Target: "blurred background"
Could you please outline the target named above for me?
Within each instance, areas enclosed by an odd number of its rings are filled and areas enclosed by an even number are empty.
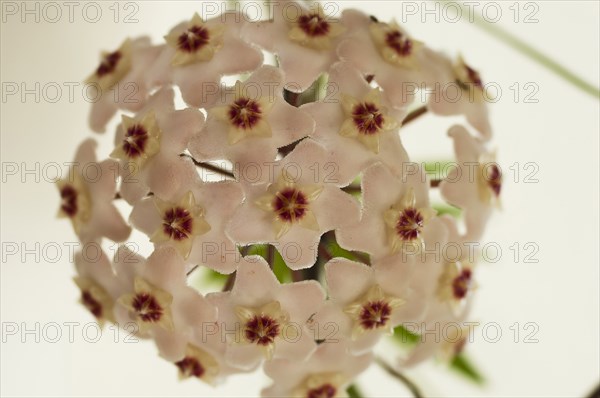
[[[487,383],[477,386],[433,361],[405,372],[429,396],[472,397],[580,397],[588,395],[599,382],[599,236],[598,199],[599,97],[584,92],[477,27],[466,14],[457,20],[452,9],[432,2],[348,1],[336,3],[342,8],[356,7],[387,21],[394,16],[414,37],[451,54],[462,53],[467,61],[481,72],[484,81],[495,83],[499,89],[496,102],[490,106],[499,160],[505,174],[502,211],[495,215],[482,242],[502,249],[480,268],[473,321],[495,325],[484,334],[480,326],[466,352]],[[0,391],[2,396],[174,396],[253,397],[268,380],[262,373],[234,377],[216,390],[194,380],[179,382],[175,366],[159,358],[152,342],[128,342],[126,333],[107,329],[100,335],[87,311],[77,303],[79,293],[74,283],[69,251],[77,241],[68,222],[54,218],[60,202],[53,182],[71,160],[78,145],[85,137],[95,136],[101,142],[99,157],[106,157],[112,149],[113,122],[104,136],[93,135],[87,127],[88,107],[81,83],[97,65],[100,51],[116,49],[125,37],[148,34],[158,43],[171,27],[207,5],[201,1],[43,2],[1,2],[1,151],[2,173],[1,198],[1,321],[2,325]],[[470,2],[473,12],[524,40],[597,87],[599,82],[599,1],[566,1]],[[447,127],[462,118],[442,118],[426,115],[406,128],[402,137],[409,153],[416,162],[452,159],[451,143],[446,134]],[[409,390],[374,366],[357,380],[366,397],[410,397]],[[111,256],[117,247],[107,247]]]

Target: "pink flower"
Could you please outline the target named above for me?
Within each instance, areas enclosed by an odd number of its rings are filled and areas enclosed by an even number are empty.
[[[281,359],[276,359],[265,364],[264,368],[265,372],[274,382],[270,387],[263,389],[261,396],[266,397],[346,397],[346,389],[358,375],[368,368],[372,361],[372,354],[368,353],[358,356],[354,356],[348,353],[345,343],[340,341],[336,343],[322,343],[312,356],[304,362]]]
[[[331,67],[328,85],[334,88],[334,93],[321,101],[307,104],[300,108],[306,111],[315,119],[316,125],[315,132],[312,136],[326,147],[331,155],[330,160],[340,168],[340,185],[344,186],[349,184],[366,168],[376,162],[383,162],[398,175],[402,174],[403,165],[408,161],[408,156],[400,141],[398,130],[405,115],[404,111],[394,110],[383,96],[381,90],[371,88],[362,75],[348,63],[340,62]]]
[[[338,48],[338,54],[342,60],[346,60],[352,63],[365,75],[372,76],[375,81],[382,89],[392,104],[397,107],[403,107],[412,102],[415,89],[429,87],[440,80],[441,74],[437,65],[440,56],[412,37],[394,21],[389,24],[373,20],[365,15],[360,16],[352,11],[355,28],[349,38],[341,42]]]
[[[59,217],[69,218],[76,234],[82,243],[90,243],[105,237],[117,242],[124,241],[129,236],[131,229],[125,222],[113,203],[116,191],[116,181],[118,174],[118,166],[116,162],[108,160],[98,163],[95,156],[96,142],[91,139],[87,139],[78,148],[74,162],[69,169],[67,178],[58,181],[57,186],[62,200],[58,214]]]
[[[228,274],[234,272],[238,264],[240,256],[236,243],[225,234],[225,229],[237,207],[242,203],[243,195],[239,182],[230,181],[204,183],[197,178],[184,186],[172,200],[163,200],[157,196],[142,199],[135,204],[130,217],[132,225],[148,235],[157,248],[165,245],[175,247],[188,265],[200,264],[205,265],[221,273]]]
[[[363,251],[371,254],[372,258],[377,259],[401,252],[408,254],[414,254],[420,252],[425,245],[432,246],[438,242],[440,231],[444,226],[434,217],[436,213],[430,206],[428,197],[429,183],[424,172],[413,163],[407,172],[405,177],[399,178],[391,173],[389,169],[382,164],[375,164],[365,171],[362,178],[363,208],[362,218],[358,223],[340,228],[336,234],[338,241],[342,247],[351,250]]]
[[[445,224],[447,233],[440,250],[435,254],[420,257],[419,262],[415,265],[410,286],[420,288],[428,304],[427,313],[414,332],[421,333],[423,328],[428,331],[435,330],[439,331],[438,335],[425,334],[417,346],[410,351],[407,357],[401,360],[404,366],[414,365],[437,354],[441,358],[446,361],[451,359],[462,350],[470,331],[470,327],[465,321],[470,314],[472,303],[472,293],[475,288],[474,277],[475,253],[472,253],[467,241],[458,232],[456,220],[448,216],[443,216],[439,219]]]
[[[122,124],[118,125],[115,141],[115,148],[110,157],[120,159],[120,171],[122,178],[120,194],[128,203],[133,204],[151,191],[163,198],[169,198],[186,183],[197,174],[193,163],[189,159],[178,156],[186,149],[191,137],[200,131],[204,123],[204,116],[199,110],[191,108],[176,111],[173,104],[174,93],[172,88],[162,88],[152,96],[142,110],[134,117],[122,116]]]
[[[274,161],[277,155],[277,148],[285,146],[309,135],[314,131],[314,122],[308,114],[288,104],[283,98],[283,74],[280,69],[270,66],[262,66],[243,82],[238,81],[233,88],[221,88],[210,101],[215,106],[208,109],[208,119],[204,129],[193,138],[190,144],[190,151],[197,160],[204,161],[226,159],[233,163],[235,173],[242,179],[250,179],[246,174],[248,166],[258,167],[262,176],[267,175],[265,166]]]
[[[320,284],[315,281],[305,281],[280,285],[275,276],[264,259],[258,256],[250,256],[242,259],[238,268],[232,292],[210,294],[206,297],[218,307],[219,322],[229,341],[226,352],[226,359],[230,365],[246,370],[256,367],[263,359],[286,358],[295,361],[303,361],[317,348],[312,334],[306,325],[311,315],[319,310],[325,299],[325,294]]]
[[[466,239],[477,241],[482,237],[486,223],[494,207],[500,207],[500,196],[502,185],[502,175],[500,167],[495,161],[495,154],[488,152],[481,141],[471,136],[464,127],[457,125],[450,128],[448,135],[453,138],[457,162],[457,166],[450,171],[447,177],[440,185],[440,191],[443,197],[450,203],[464,210],[464,214],[467,231]]]
[[[427,303],[426,298],[419,289],[413,289],[409,287],[413,270],[412,262],[399,255],[388,257],[375,263],[370,267],[363,264],[340,258],[331,259],[325,266],[328,293],[330,301],[314,318],[315,323],[322,328],[318,335],[326,341],[333,339],[349,339],[348,348],[355,354],[361,354],[370,350],[379,340],[382,334],[391,334],[394,327],[405,322],[416,322],[421,320],[426,313]],[[329,337],[327,331],[332,324],[336,326],[337,333]]]
[[[239,13],[228,12],[206,21],[202,20],[198,14],[194,14],[190,22],[180,24],[173,28],[165,38],[167,43],[155,64],[151,66],[147,76],[150,86],[166,85],[171,82],[180,88],[184,101],[191,106],[202,107],[210,105],[206,97],[206,93],[217,89],[221,76],[251,72],[262,64],[263,58],[260,51],[242,41],[239,36],[247,16]]]
[[[204,323],[215,323],[217,314],[215,307],[193,288],[187,285],[187,280],[184,261],[173,247],[162,247],[157,249],[145,260],[132,252],[127,247],[121,246],[115,256],[114,264],[118,278],[122,281],[122,293],[118,300],[117,319],[123,324],[134,321],[141,336],[154,335],[159,328],[169,331],[184,331],[196,328],[201,329]]]
[[[312,140],[307,139],[301,142],[288,156],[276,163],[270,172],[269,179],[272,183],[262,183],[244,186],[246,199],[235,214],[228,228],[229,236],[241,245],[256,243],[270,243],[276,246],[289,267],[293,269],[300,269],[312,266],[316,259],[319,239],[324,232],[357,222],[359,217],[359,205],[355,199],[335,186],[339,180],[337,176],[337,165],[328,161],[326,150]]]
[[[101,326],[107,321],[110,322],[115,322],[113,311],[118,290],[119,282],[114,273],[109,259],[103,251],[98,247],[97,256],[91,257],[87,250],[75,254],[75,265],[77,272],[77,276],[73,278],[81,293],[80,300],[81,304],[87,308]]]
[[[456,62],[452,64],[451,60],[444,58],[440,58],[440,64],[444,69],[445,73],[445,77],[442,81],[435,85],[435,89],[429,100],[428,105],[429,109],[434,113],[447,116],[464,114],[467,120],[481,135],[484,140],[489,140],[492,135],[491,126],[489,120],[486,97],[484,93],[485,87],[479,73],[464,62],[463,58],[459,56]]]
[[[242,36],[248,41],[256,44],[265,50],[276,54],[279,65],[285,73],[285,88],[294,92],[301,92],[305,90],[325,71],[338,59],[335,50],[340,37],[345,30],[341,20],[333,18],[330,14],[330,10],[325,10],[318,4],[308,7],[300,2],[285,0],[269,4],[269,14],[270,20],[251,23],[247,24],[242,31]]]
[[[92,130],[96,132],[104,132],[106,125],[119,109],[124,109],[137,112],[143,106],[148,95],[148,90],[145,83],[144,74],[149,66],[157,57],[161,48],[152,46],[148,37],[141,37],[133,40],[127,38],[116,51],[103,53],[100,63],[92,75],[86,79],[86,84],[94,85],[98,91],[91,108],[89,123]]]

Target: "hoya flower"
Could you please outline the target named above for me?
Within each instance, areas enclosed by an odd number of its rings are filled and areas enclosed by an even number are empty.
[[[428,107],[433,113],[446,116],[463,114],[467,120],[481,135],[484,140],[490,140],[492,133],[488,113],[486,96],[484,83],[478,72],[467,64],[460,55],[454,64],[450,59],[440,59],[440,66],[443,66],[447,76],[440,83],[435,85],[435,89],[429,99]]]
[[[73,278],[81,293],[80,300],[81,304],[95,317],[101,327],[106,321],[111,322],[115,322],[113,310],[115,303],[115,298],[118,291],[119,282],[114,273],[109,259],[101,249],[92,256],[85,250],[75,254],[75,265],[77,272],[77,276]]]
[[[316,281],[305,281],[280,285],[271,269],[264,259],[258,256],[249,256],[241,259],[236,275],[235,283],[231,292],[210,294],[206,297],[217,306],[220,324],[228,339],[228,345],[226,351],[226,359],[229,364],[244,370],[254,369],[263,359],[286,358],[295,361],[303,361],[315,351],[316,345],[313,335],[306,326],[310,316],[319,310],[325,299],[325,294],[320,284]]]
[[[209,20],[205,21],[196,13],[189,22],[182,23],[173,28],[165,38],[167,43],[156,62],[150,68],[147,77],[151,86],[173,83],[179,87],[185,102],[191,106],[200,107],[210,105],[207,101],[206,94],[215,92],[222,76],[251,72],[262,64],[263,58],[260,51],[240,39],[240,31],[248,16],[233,12],[228,12]]]
[[[350,250],[364,251],[371,254],[372,258],[378,259],[383,257],[401,252],[412,254],[420,252],[424,245],[434,245],[438,242],[441,231],[445,228],[435,216],[436,212],[430,207],[428,197],[429,183],[423,171],[414,164],[407,172],[405,176],[400,178],[392,174],[390,170],[383,164],[376,164],[366,169],[361,182],[363,197],[363,211],[361,220],[356,224],[340,228],[336,235],[341,246]]]
[[[148,91],[145,83],[144,76],[147,66],[155,60],[159,53],[159,48],[151,45],[149,37],[141,37],[133,40],[127,38],[116,51],[102,53],[100,63],[91,75],[86,79],[85,83],[92,85],[98,90],[97,96],[94,96],[89,119],[90,128],[96,132],[104,132],[106,124],[116,113],[120,109],[135,111],[142,107],[148,95]]]
[[[464,214],[467,231],[466,239],[477,241],[482,237],[486,223],[494,207],[500,207],[500,195],[502,187],[502,175],[500,167],[495,160],[495,154],[488,152],[481,141],[475,138],[462,126],[456,125],[450,128],[448,135],[453,138],[457,164],[449,173],[447,177],[440,185],[440,191],[443,197],[450,203],[464,210]]]
[[[438,64],[440,56],[412,37],[394,21],[388,24],[373,20],[364,14],[360,20],[353,12],[356,27],[350,37],[341,42],[338,48],[338,54],[342,60],[346,60],[352,63],[366,76],[371,76],[382,89],[392,104],[397,107],[403,107],[413,101],[414,89],[430,87],[441,78]]]
[[[117,251],[114,262],[117,275],[122,282],[122,295],[117,299],[119,306],[116,319],[123,325],[130,321],[135,322],[141,336],[154,333],[159,329],[170,331],[180,331],[205,322],[211,323],[216,321],[216,309],[199,293],[187,284],[186,268],[183,260],[174,247],[162,247],[157,249],[145,260],[131,251],[125,246],[121,246]]]
[[[334,18],[319,5],[315,4],[310,6],[294,1],[285,0],[269,4],[269,20],[255,22],[247,24],[243,30],[243,36],[249,41],[258,45],[262,48],[277,55],[278,64],[285,73],[286,83],[286,89],[295,92],[305,91],[311,84],[337,60],[335,50],[340,38],[345,29],[341,20]]]
[[[289,267],[295,270],[310,267],[315,263],[319,240],[323,233],[357,222],[360,215],[358,201],[335,186],[338,181],[336,164],[329,161],[326,150],[314,141],[307,139],[297,145],[293,151],[270,170],[270,182],[244,186],[246,199],[236,212],[228,228],[228,235],[241,245],[257,243],[271,243],[276,247]]]
[[[167,199],[197,173],[191,160],[179,156],[186,148],[191,137],[202,129],[204,122],[204,116],[199,110],[191,108],[180,110],[174,110],[174,92],[172,88],[162,88],[151,97],[135,117],[122,116],[122,123],[118,126],[115,141],[115,148],[111,154],[112,157],[120,160],[120,172],[122,179],[120,195],[132,205],[150,191]]]
[[[239,183],[232,181],[226,181],[211,183],[204,183],[197,177],[182,187],[172,200],[163,200],[157,195],[140,200],[135,204],[130,217],[131,224],[148,235],[156,247],[167,246],[175,247],[188,265],[203,264],[221,273],[228,274],[235,271],[240,257],[236,244],[225,233],[225,229],[235,210],[243,202],[243,193]]]
[[[400,141],[398,130],[400,126],[400,120],[405,116],[405,112],[393,109],[380,89],[372,88],[358,71],[347,63],[341,62],[331,67],[328,84],[336,90],[324,100],[304,105],[301,109],[305,110],[315,119],[316,127],[312,137],[323,144],[329,151],[331,161],[339,167],[339,183],[343,186],[348,185],[367,167],[379,161],[385,164],[398,175],[402,175],[402,167],[408,160],[408,156]]]
[[[106,237],[116,242],[124,241],[129,236],[131,229],[125,222],[113,203],[116,191],[117,169],[117,163],[111,160],[107,160],[97,163],[95,152],[97,143],[91,139],[87,139],[79,147],[76,153],[74,161],[65,179],[57,181],[57,186],[62,200],[58,214],[59,217],[69,218],[76,234],[83,243],[93,242],[101,238]]]
[[[254,167],[262,170],[256,179],[265,179],[268,174],[266,167],[277,157],[277,148],[285,146],[309,135],[314,131],[314,120],[305,112],[288,104],[283,98],[283,73],[280,69],[270,66],[262,66],[243,82],[238,81],[232,88],[223,87],[214,94],[214,107],[209,108],[207,122],[202,131],[195,136],[190,143],[190,151],[197,160],[204,161],[226,159],[234,164],[234,170],[240,179],[248,180],[252,178],[249,168]]]
[[[274,382],[270,387],[263,389],[261,396],[268,397],[318,398],[322,397],[331,398],[346,397],[346,389],[358,375],[368,368],[372,361],[372,353],[368,353],[358,356],[348,354],[345,342],[340,341],[336,343],[323,343],[307,361],[302,362],[283,359],[276,359],[265,364],[264,368],[265,372]]]
[[[427,306],[427,301],[420,291],[410,289],[409,284],[413,267],[410,258],[405,259],[399,255],[388,257],[375,263],[371,266],[341,258],[334,258],[325,265],[327,288],[330,301],[314,318],[315,323],[322,329],[319,333],[319,338],[336,341],[340,339],[349,339],[348,346],[354,354],[361,354],[371,349],[379,340],[382,334],[391,334],[394,327],[405,322],[418,322],[424,317]],[[337,334],[329,337],[326,330],[332,324],[336,325]]]

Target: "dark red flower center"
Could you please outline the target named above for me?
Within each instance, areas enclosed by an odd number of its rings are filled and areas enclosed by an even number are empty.
[[[293,188],[287,188],[277,193],[275,197],[272,205],[280,220],[288,222],[294,222],[302,218],[305,214],[308,208],[308,200],[302,192]]]
[[[149,294],[144,292],[145,293],[137,293],[133,299],[132,306],[140,319],[141,319],[145,322],[149,322],[153,323],[161,320],[163,313],[163,309],[157,301],[156,298]]]
[[[200,378],[205,374],[205,370],[201,363],[194,357],[187,356],[180,361],[176,362],[175,364],[179,369],[181,373],[187,377],[193,377]]]
[[[230,104],[228,115],[231,122],[235,127],[242,129],[250,129],[256,125],[261,118],[261,108],[258,102],[247,98],[239,98],[231,106]]]
[[[352,112],[352,117],[355,124],[360,133],[367,135],[377,134],[382,127],[384,121],[384,117],[376,105],[365,102],[366,103],[361,103],[355,106]]]
[[[457,299],[463,299],[467,294],[469,290],[471,284],[472,276],[472,271],[469,269],[465,269],[452,281],[452,286],[454,297]]]
[[[308,390],[307,394],[307,398],[334,398],[336,394],[337,391],[335,387],[330,384],[324,384],[322,386]]]
[[[70,185],[65,185],[60,191],[61,201],[62,199],[61,206],[62,211],[66,214],[71,218],[77,214],[78,210],[78,202],[77,204],[78,192],[74,187]]]
[[[280,333],[280,327],[279,322],[265,315],[256,315],[245,324],[244,333],[247,340],[258,345],[266,346],[272,344],[274,340]]]
[[[409,241],[413,240],[418,238],[422,229],[424,225],[424,218],[418,210],[414,208],[406,208],[401,212],[398,220],[396,224],[396,231],[399,236],[402,240]]]
[[[489,164],[485,169],[485,179],[488,185],[497,198],[500,194],[502,185],[502,176],[500,168],[497,164]]]
[[[400,56],[405,57],[411,55],[413,48],[413,43],[411,39],[398,30],[394,30],[386,34],[386,42],[387,46],[391,48]]]
[[[301,15],[298,20],[298,26],[304,31],[307,36],[312,37],[326,36],[330,30],[330,26],[328,22],[322,16],[317,13],[312,13],[310,14]]]
[[[385,326],[390,317],[392,310],[390,306],[386,301],[378,300],[379,301],[374,301],[364,304],[361,312],[359,316],[359,320],[360,324],[364,329],[369,330]]]
[[[122,56],[122,55],[119,51],[115,51],[104,56],[96,70],[96,74],[98,77],[102,77],[113,72],[116,68]]]
[[[149,137],[147,130],[140,124],[136,124],[129,127],[125,133],[125,137],[123,141],[123,149],[126,155],[130,158],[135,158],[141,156],[144,152]]]
[[[464,72],[466,72],[466,77],[463,82],[462,77],[456,80],[459,86],[464,90],[466,90],[473,86],[481,90],[483,89],[483,83],[481,78],[478,72],[466,64],[463,64]]]
[[[102,318],[103,312],[103,308],[101,303],[94,298],[92,294],[88,291],[82,291],[81,296],[81,300],[84,306],[98,319]]]
[[[163,232],[171,239],[178,241],[188,238],[191,235],[193,226],[193,218],[189,211],[180,207],[175,207],[166,211],[163,217]]]
[[[182,51],[192,53],[197,51],[204,46],[209,43],[210,39],[210,35],[208,29],[200,26],[193,26],[189,28],[178,37],[178,48]]]

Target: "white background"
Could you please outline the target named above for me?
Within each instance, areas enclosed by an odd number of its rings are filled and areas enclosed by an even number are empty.
[[[487,342],[479,333],[467,352],[489,381],[484,388],[474,386],[448,372],[443,366],[428,364],[407,372],[429,396],[584,396],[599,382],[598,160],[599,102],[465,21],[450,23],[420,11],[426,6],[433,10],[433,3],[415,2],[420,12],[405,21],[410,32],[433,47],[461,54],[482,72],[485,81],[498,83],[503,93],[491,109],[499,160],[506,170],[502,212],[494,216],[484,242],[497,242],[504,251],[498,263],[482,265],[473,319],[483,323],[497,322],[503,333],[498,343]],[[81,326],[93,320],[77,302],[78,291],[71,279],[74,274],[64,242],[76,241],[68,222],[55,219],[59,201],[55,186],[37,174],[3,176],[1,201],[2,243],[15,242],[24,248],[47,247],[46,256],[36,259],[34,254],[3,256],[1,270],[1,314],[3,327],[17,323],[19,334],[1,337],[1,394],[5,396],[255,396],[267,380],[260,374],[235,377],[217,390],[192,380],[179,383],[174,366],[158,358],[151,343],[126,344],[123,336],[106,332],[96,344],[84,340]],[[64,87],[61,98],[54,104],[42,95],[38,103],[33,95],[4,97],[1,104],[1,152],[3,164],[22,161],[31,170],[37,161],[51,179],[55,172],[44,165],[71,161],[76,146],[92,134],[87,127],[88,105],[77,88],[72,103],[63,82],[81,82],[96,66],[99,50],[115,49],[124,37],[150,33],[157,43],[170,27],[199,10],[200,2],[136,2],[138,23],[122,23],[126,11],[122,2],[118,24],[113,22],[112,2],[98,2],[104,14],[99,23],[86,23],[81,12],[84,3],[78,3],[72,24],[64,4],[62,18],[53,24],[54,11],[36,23],[35,16],[3,15],[1,44],[2,82],[25,83],[29,87],[55,82]],[[523,23],[524,16],[536,9],[519,2],[519,23],[514,23],[513,2],[501,2],[502,15],[498,23],[598,86],[599,82],[599,7],[597,1],[537,1],[537,23]],[[402,132],[405,145],[414,160],[445,160],[451,157],[451,145],[444,131],[452,120],[427,116]],[[358,380],[366,396],[410,396],[401,385],[374,367]],[[368,11],[384,21],[394,16],[401,22],[402,3],[369,1]],[[55,332],[42,326],[52,321],[62,325],[62,338],[56,343],[23,334],[22,327],[34,328],[37,321],[51,339]],[[537,263],[523,263],[523,250],[517,263],[509,246],[531,242],[538,244]],[[515,101],[514,82],[521,87],[530,81],[540,89],[533,97],[538,103],[524,103],[523,96],[531,91],[521,89],[519,101]],[[533,162],[538,166],[537,183],[524,183],[524,163]],[[538,324],[537,343],[525,343],[524,323]],[[102,136],[101,157],[109,154],[112,136]],[[65,322],[80,322],[70,343]],[[522,166],[519,178],[507,168],[517,162]],[[63,248],[57,262],[47,261],[56,254],[54,241]],[[519,343],[510,327],[517,321],[520,325]],[[365,7],[366,2],[345,2],[343,7]],[[494,9],[488,9],[490,18],[495,18]]]

